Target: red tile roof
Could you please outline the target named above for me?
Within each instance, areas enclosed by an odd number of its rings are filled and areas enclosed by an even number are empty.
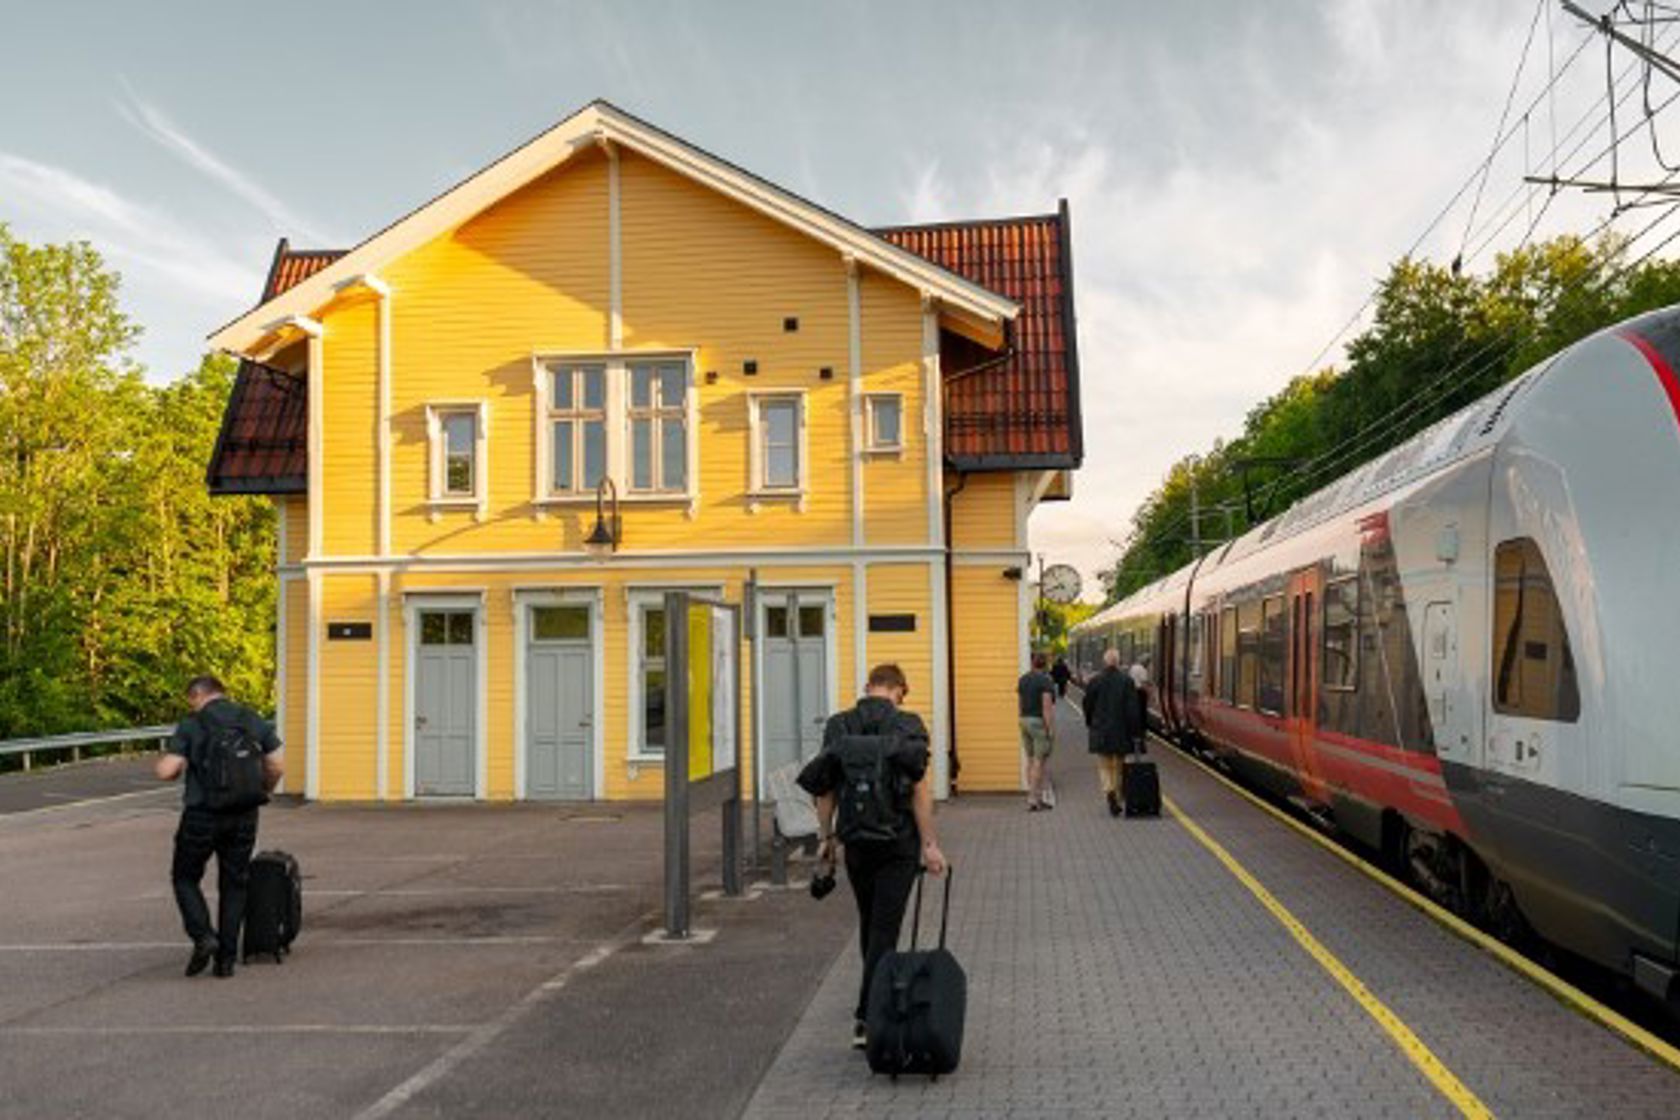
[[[287,239],[281,238],[259,303],[266,302],[323,269],[345,255],[346,250],[292,250]]]
[[[954,468],[968,470],[1077,467],[1082,459],[1083,449],[1068,210],[1064,201],[1055,214],[877,229],[878,235],[1022,305],[1012,330],[1005,359],[947,331],[942,338],[942,369],[946,383],[945,456]]]
[[[1077,350],[1074,323],[1068,210],[1064,201],[1057,213],[1030,217],[895,227],[875,231],[880,237],[1021,304],[1022,311],[1011,328],[1008,347],[1000,356],[952,332],[941,332],[941,362],[946,385],[945,455],[952,468],[973,471],[1077,467],[1083,455]],[[249,361],[241,364],[207,476],[212,493],[298,493],[307,489],[307,383],[294,375]],[[265,302],[343,257],[342,250],[295,250],[282,238],[264,286]]]

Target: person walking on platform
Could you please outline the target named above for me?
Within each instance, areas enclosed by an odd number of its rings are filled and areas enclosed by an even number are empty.
[[[1147,652],[1141,652],[1130,667],[1129,674],[1135,686],[1138,712],[1135,735],[1134,753],[1145,753],[1147,748],[1148,714],[1148,702],[1152,681],[1150,670],[1151,654]]]
[[[1141,731],[1138,691],[1129,672],[1120,669],[1120,653],[1111,647],[1103,655],[1104,668],[1088,683],[1084,694],[1083,707],[1089,738],[1089,751],[1096,755],[1100,782],[1111,816],[1119,817],[1122,809],[1119,793],[1119,770],[1121,757],[1131,751]]]
[[[1047,765],[1054,746],[1054,714],[1057,697],[1057,684],[1046,671],[1047,657],[1043,652],[1032,654],[1030,671],[1019,678],[1017,686],[1020,737],[1027,764],[1027,798],[1029,812],[1052,808],[1052,803],[1046,795],[1048,783]]]
[[[947,868],[935,831],[928,731],[920,717],[901,708],[909,687],[902,670],[893,663],[873,667],[867,680],[866,694],[854,707],[828,718],[821,751],[800,773],[796,782],[814,798],[821,841],[820,858],[833,863],[836,838],[843,847],[846,871],[857,905],[863,970],[852,1038],[853,1048],[864,1049],[868,993],[880,958],[896,948],[911,889],[921,868],[939,877]]]
[[[1059,698],[1065,698],[1073,674],[1064,657],[1059,656],[1050,670],[1050,674],[1056,685]]]
[[[186,970],[187,977],[199,975],[214,960],[216,977],[232,976],[245,914],[249,868],[257,834],[259,809],[284,773],[277,753],[282,746],[272,726],[251,710],[225,697],[222,684],[213,676],[199,676],[189,683],[186,696],[191,712],[177,724],[165,752],[156,760],[155,773],[160,780],[173,781],[184,776],[183,807],[175,836],[171,875],[173,889],[185,930],[193,946]],[[214,929],[200,881],[212,854],[218,860],[218,919]]]

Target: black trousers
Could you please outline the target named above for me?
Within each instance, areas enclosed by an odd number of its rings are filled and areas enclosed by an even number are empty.
[[[187,936],[196,943],[213,934],[218,940],[217,959],[231,962],[236,958],[244,915],[250,862],[257,836],[258,810],[252,809],[236,813],[218,814],[202,808],[184,808],[175,837],[171,876],[174,893]],[[201,881],[210,856],[216,856],[218,885],[218,922],[213,930]]]
[[[861,845],[850,845],[845,852],[847,874],[858,908],[860,947],[863,959],[863,973],[855,1017],[860,1021],[866,1017],[868,994],[877,964],[884,955],[896,948],[908,900],[919,869],[919,859],[892,850],[880,851]]]

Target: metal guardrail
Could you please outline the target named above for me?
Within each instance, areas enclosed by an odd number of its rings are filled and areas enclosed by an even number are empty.
[[[175,724],[130,729],[75,733],[26,739],[0,741],[0,758],[22,756],[22,770],[30,771],[34,754],[63,751],[70,751],[72,761],[81,761],[83,748],[147,741],[163,742],[173,734]]]

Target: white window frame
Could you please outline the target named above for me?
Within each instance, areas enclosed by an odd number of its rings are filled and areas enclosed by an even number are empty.
[[[429,402],[426,406],[426,421],[428,441],[428,505],[431,520],[436,521],[445,510],[473,509],[479,522],[487,517],[489,500],[488,451],[489,403],[483,400]],[[474,488],[472,494],[450,494],[445,490],[447,450],[442,423],[447,416],[469,414],[474,417]]]
[[[639,497],[685,497],[688,491],[689,464],[687,450],[694,431],[688,404],[693,394],[688,368],[683,369],[684,385],[682,401],[674,406],[663,401],[660,391],[662,380],[657,374],[661,367],[679,364],[668,358],[627,361],[625,372],[625,409],[624,432],[626,452],[625,493]],[[664,462],[663,423],[671,418],[681,418],[684,430],[684,479],[682,488],[671,489],[663,486]],[[651,426],[650,473],[653,484],[649,489],[637,489],[634,476],[634,425],[637,420],[648,420]],[[634,376],[639,367],[655,372],[650,385],[653,402],[646,406],[636,406],[634,398]]]
[[[600,365],[606,372],[606,475],[614,481],[622,504],[686,505],[689,517],[697,515],[700,497],[699,472],[700,425],[694,350],[572,352],[557,350],[538,350],[532,357],[534,394],[533,429],[536,450],[533,504],[539,509],[594,503],[595,491],[571,492],[554,491],[552,465],[554,449],[551,420],[559,417],[551,412],[552,370],[561,366]],[[685,375],[684,416],[686,435],[685,490],[679,491],[631,491],[630,486],[630,368],[634,365],[670,363],[683,363]]]
[[[612,378],[604,363],[595,361],[561,362],[550,362],[544,370],[544,396],[541,410],[540,441],[546,445],[548,467],[541,482],[548,496],[570,498],[585,497],[593,499],[594,488],[582,486],[586,463],[583,429],[587,422],[598,419],[602,425],[603,441],[603,472],[610,474],[610,449],[612,434],[609,385]],[[575,486],[567,490],[555,487],[555,424],[569,420],[574,426],[573,461]],[[583,403],[579,373],[598,370],[602,373],[602,402],[598,409],[588,407]],[[572,407],[563,409],[556,404],[553,388],[554,381],[563,371],[574,378]]]
[[[749,412],[749,497],[755,502],[766,500],[794,500],[800,510],[804,509],[810,481],[810,462],[808,442],[809,416],[807,393],[802,389],[776,389],[750,392],[748,396]],[[763,410],[767,403],[792,401],[797,407],[796,432],[796,483],[792,486],[767,487],[764,480],[764,450],[765,426],[763,422]]]
[[[864,394],[865,424],[865,451],[875,455],[902,455],[906,449],[904,394],[899,392],[879,392]],[[890,401],[897,407],[899,417],[897,442],[883,443],[876,428],[876,405]]]

